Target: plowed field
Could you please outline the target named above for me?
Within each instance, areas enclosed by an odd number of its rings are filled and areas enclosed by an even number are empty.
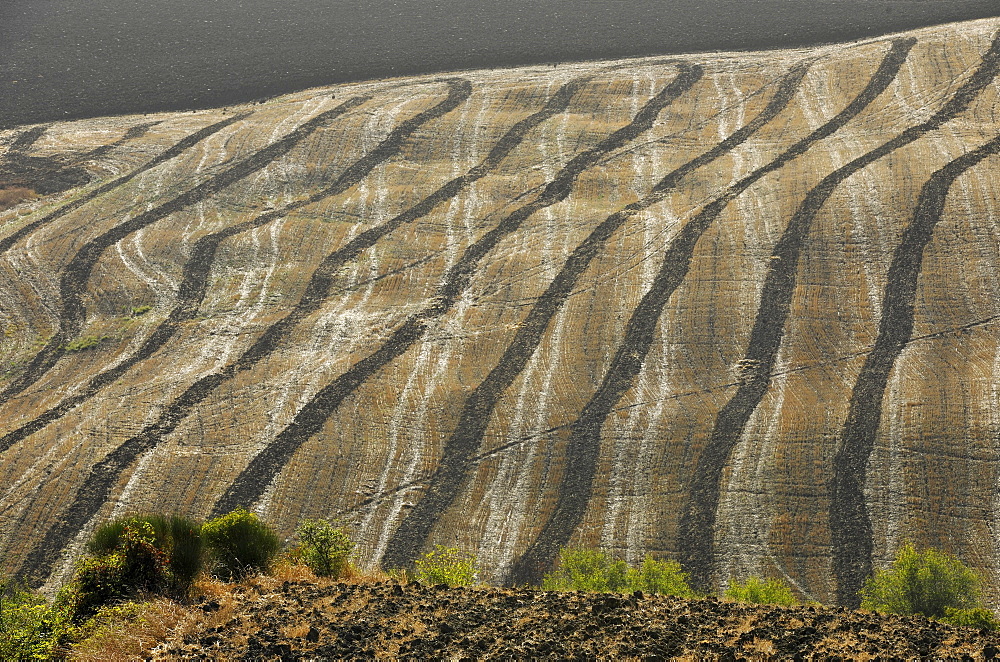
[[[135,510],[174,510],[202,518],[240,506],[256,509],[288,535],[302,517],[340,516],[353,522],[363,564],[403,567],[437,542],[474,552],[494,583],[536,581],[565,544],[601,546],[636,562],[646,553],[679,559],[702,589],[752,574],[782,576],[807,599],[853,605],[862,579],[906,541],[944,548],[1000,583],[1000,275],[1000,20],[987,19],[842,45],[765,53],[711,54],[470,72],[316,88],[248,106],[57,123],[0,131],[0,188],[23,187],[41,194],[0,212],[0,553],[3,569],[51,586],[62,579],[96,522]]]

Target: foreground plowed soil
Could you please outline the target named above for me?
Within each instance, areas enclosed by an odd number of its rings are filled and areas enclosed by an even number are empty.
[[[915,658],[992,659],[1000,649],[1000,634],[947,626],[927,619],[889,616],[824,607],[785,608],[720,602],[713,599],[692,601],[662,596],[567,593],[487,588],[454,588],[391,583],[318,585],[304,582],[286,582],[272,590],[250,584],[221,602],[207,599],[198,606],[205,615],[195,627],[183,629],[176,639],[155,649],[154,659],[583,659],[650,660],[680,657],[699,660],[780,659],[868,659]]]

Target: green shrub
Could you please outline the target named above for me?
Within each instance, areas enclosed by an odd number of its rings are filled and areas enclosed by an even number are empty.
[[[128,526],[149,525],[152,529],[152,543],[166,555],[169,571],[169,580],[171,588],[180,593],[185,593],[202,569],[204,553],[204,547],[201,534],[201,525],[192,519],[177,515],[151,514],[144,514],[119,518],[105,523],[97,528],[88,544],[88,549],[92,554],[99,555],[110,553],[119,548],[123,531]]]
[[[739,602],[753,604],[771,604],[789,607],[794,606],[798,602],[789,586],[780,580],[771,578],[766,580],[758,577],[750,577],[743,583],[733,582],[725,592],[725,597]]]
[[[595,549],[565,548],[560,551],[557,569],[543,577],[542,589],[546,590],[602,592],[625,592],[629,590],[629,567],[625,561],[613,558],[605,552]]]
[[[948,616],[948,609],[959,610],[971,610],[980,607],[979,596],[980,579],[977,574],[952,555],[931,549],[918,552],[912,544],[906,544],[899,551],[889,567],[875,572],[873,576],[869,577],[860,592],[862,609],[899,614],[921,614],[931,618],[942,619]]]
[[[349,556],[354,546],[347,533],[327,520],[303,520],[297,528],[296,534],[300,541],[300,552],[303,562],[318,576],[338,578],[347,565]]]
[[[71,609],[73,621],[79,623],[93,616],[101,607],[118,603],[146,593],[156,593],[165,589],[169,582],[167,555],[155,545],[154,529],[148,522],[125,522],[112,552],[84,559],[79,563],[75,577],[61,596],[61,601]]]
[[[996,630],[1000,629],[1000,621],[992,611],[983,607],[977,607],[965,609],[958,609],[951,607],[945,607],[946,615],[940,620],[946,623],[957,626],[972,627],[980,629]]]
[[[630,591],[639,590],[648,593],[690,598],[698,597],[689,585],[689,575],[683,571],[679,563],[675,561],[665,560],[656,560],[647,555],[638,570],[630,569],[629,586]]]
[[[202,535],[207,549],[215,564],[214,571],[224,579],[238,579],[253,573],[266,571],[279,551],[281,544],[277,534],[256,515],[242,508],[208,521],[202,527]]]
[[[434,585],[443,584],[450,586],[466,586],[475,583],[478,570],[474,556],[462,552],[455,548],[448,548],[437,544],[434,550],[425,554],[415,562],[416,568],[415,579],[421,583]]]
[[[640,590],[646,593],[669,595],[690,598],[697,597],[688,584],[688,576],[676,561],[657,560],[647,555],[639,568],[631,568],[624,560],[616,559],[601,550],[565,548],[560,551],[558,567],[543,578],[542,588],[548,590],[602,592],[632,592]]]
[[[0,583],[0,659],[9,660],[49,659],[55,657],[56,649],[70,627],[67,609],[48,604],[40,596],[17,587],[6,581]]]
[[[64,346],[65,351],[71,353],[88,350],[98,346],[104,341],[109,339],[108,336],[99,336],[89,335],[70,342]]]

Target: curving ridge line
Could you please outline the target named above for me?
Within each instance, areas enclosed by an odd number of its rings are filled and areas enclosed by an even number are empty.
[[[889,377],[901,352],[910,340],[914,325],[914,305],[924,250],[932,238],[935,227],[941,219],[949,191],[956,179],[988,157],[1000,153],[1000,135],[980,147],[954,160],[934,173],[922,188],[911,223],[904,231],[887,274],[877,339],[858,376],[851,397],[849,409],[833,464],[833,477],[830,483],[830,528],[833,551],[832,567],[836,581],[838,604],[856,607],[860,604],[859,591],[865,578],[872,572],[874,547],[872,525],[864,495],[867,467],[881,419],[883,398]]]
[[[452,111],[472,94],[471,82],[463,79],[450,79],[447,97],[434,106],[403,122],[374,148],[347,168],[334,183],[316,193],[245,222],[205,236],[197,241],[186,264],[175,307],[132,357],[95,377],[81,394],[69,398],[30,423],[4,437],[0,443],[13,444],[15,432],[22,438],[55,420],[116,379],[134,365],[150,356],[167,342],[181,324],[195,315],[206,293],[208,277],[217,247],[227,238],[285,216],[295,210],[343,192],[363,179],[375,167],[399,152],[406,137],[430,121]],[[48,531],[44,542],[30,553],[18,572],[19,576],[30,576],[33,581],[42,581],[63,548],[101,508],[120,476],[141,454],[153,448],[165,434],[174,429],[192,408],[222,381],[235,373],[233,363],[224,371],[207,375],[198,380],[164,409],[158,420],[121,444],[92,468],[58,525]],[[337,107],[345,112],[367,101],[369,97],[355,97]]]
[[[59,328],[27,366],[24,372],[0,392],[0,404],[19,393],[40,379],[64,354],[63,347],[80,332],[86,313],[82,298],[92,270],[105,250],[125,237],[174,213],[209,198],[225,188],[262,169],[276,159],[286,154],[331,119],[337,117],[362,102],[357,97],[307,121],[282,138],[173,199],[122,223],[84,244],[63,270],[60,279]]]
[[[181,324],[195,317],[205,295],[209,273],[218,247],[225,239],[283,217],[298,209],[343,192],[359,181],[377,165],[398,152],[403,139],[425,123],[450,111],[471,94],[471,85],[466,81],[453,81],[449,95],[442,102],[402,123],[372,150],[347,169],[333,184],[304,199],[293,202],[244,222],[204,236],[197,240],[184,267],[176,305],[135,353],[126,360],[94,377],[85,388],[20,427],[0,437],[0,453],[58,419],[93,396],[101,389],[116,380],[133,366],[153,355],[172,337]],[[236,373],[232,363],[221,371],[199,379],[168,407],[158,420],[144,429],[137,435],[146,438],[145,445],[158,443],[158,439],[173,430],[194,406],[224,379]],[[341,105],[344,112],[362,103],[367,98],[355,98]],[[282,328],[286,317],[268,329]],[[125,446],[134,445],[133,438],[125,442]],[[328,280],[332,279],[332,270],[328,275]],[[253,347],[262,344],[259,339]]]
[[[177,300],[172,310],[131,357],[94,377],[85,388],[18,428],[0,437],[0,453],[50,424],[95,395],[141,361],[146,360],[170,340],[180,325],[195,316],[204,297],[213,260],[220,244],[226,239],[283,217],[298,209],[343,192],[358,182],[377,165],[399,151],[403,139],[425,123],[451,110],[468,97],[473,90],[467,81],[453,82],[449,95],[442,102],[402,123],[371,151],[342,173],[333,184],[304,199],[293,202],[244,222],[204,236],[196,241],[182,273]],[[196,381],[179,398],[180,404],[169,406],[161,419],[144,429],[138,436],[159,438],[173,430],[190,409],[220,383],[219,373],[213,373]],[[345,112],[366,100],[359,97],[341,105]],[[223,371],[227,378],[235,374],[230,364]],[[193,392],[200,394],[198,399],[192,398]]]
[[[75,210],[96,198],[130,181],[136,177],[181,154],[201,141],[228,126],[249,116],[249,112],[233,116],[203,128],[181,140],[148,162],[127,174],[110,181],[57,209],[40,219],[26,225],[0,241],[0,255],[4,254],[17,242],[41,227]]]
[[[731,202],[756,182],[805,153],[814,143],[831,135],[857,115],[885,90],[900,69],[916,40],[909,38],[895,41],[865,88],[852,102],[833,118],[765,165],[748,174],[699,211],[668,245],[660,268],[650,288],[640,301],[627,324],[624,337],[598,389],[572,425],[568,444],[566,474],[560,487],[556,506],[536,539],[513,565],[510,579],[516,583],[537,583],[582,521],[590,496],[600,448],[600,433],[605,421],[619,401],[632,386],[642,367],[653,341],[655,330],[667,302],[687,274],[697,242]]]
[[[722,472],[750,417],[768,390],[770,377],[782,339],[796,282],[798,260],[814,219],[840,183],[877,160],[915,141],[965,110],[981,91],[991,83],[1000,71],[1000,33],[998,33],[979,67],[943,106],[929,120],[910,127],[901,134],[829,174],[807,194],[773,250],[756,317],[743,364],[751,367],[735,394],[718,413],[712,433],[699,458],[681,518],[677,540],[682,564],[691,575],[693,584],[701,588],[709,587],[713,581],[715,522]]]
[[[336,408],[373,374],[412,347],[424,334],[429,323],[445,314],[467,288],[480,261],[506,237],[518,230],[525,220],[538,211],[562,201],[569,196],[579,175],[599,161],[602,157],[626,144],[650,129],[661,110],[691,87],[703,75],[702,67],[685,64],[678,65],[679,72],[675,79],[644,105],[629,124],[617,130],[594,146],[575,156],[557,172],[555,176],[533,200],[515,210],[465,250],[461,257],[447,272],[430,305],[408,319],[374,352],[354,365],[321,390],[297,413],[292,422],[248,464],[214,506],[213,513],[225,512],[241,505],[250,505],[256,502],[302,444],[319,431]]]
[[[794,67],[785,77],[765,109],[744,126],[712,148],[678,167],[661,178],[643,198],[626,206],[607,217],[573,251],[561,269],[521,323],[498,363],[466,399],[457,425],[444,447],[442,455],[422,497],[395,531],[389,541],[382,561],[386,567],[409,567],[420,553],[439,518],[454,501],[467,477],[471,458],[480,445],[494,411],[503,393],[521,373],[537,349],[551,321],[571,294],[579,279],[615,232],[636,214],[663,200],[690,172],[717,159],[748,139],[781,112],[791,100],[808,70],[806,65]]]

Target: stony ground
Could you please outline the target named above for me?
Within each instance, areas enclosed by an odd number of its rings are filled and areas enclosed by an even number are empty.
[[[152,659],[300,659],[323,660],[358,659],[604,659],[627,660],[686,659],[709,660],[809,659],[992,659],[1000,650],[1000,634],[947,626],[927,619],[885,616],[836,608],[751,606],[709,599],[692,601],[660,596],[560,593],[524,589],[454,588],[389,582],[358,584],[285,581],[272,587],[248,584],[222,596],[204,597],[196,607],[197,619],[176,631],[174,638],[154,650]]]

